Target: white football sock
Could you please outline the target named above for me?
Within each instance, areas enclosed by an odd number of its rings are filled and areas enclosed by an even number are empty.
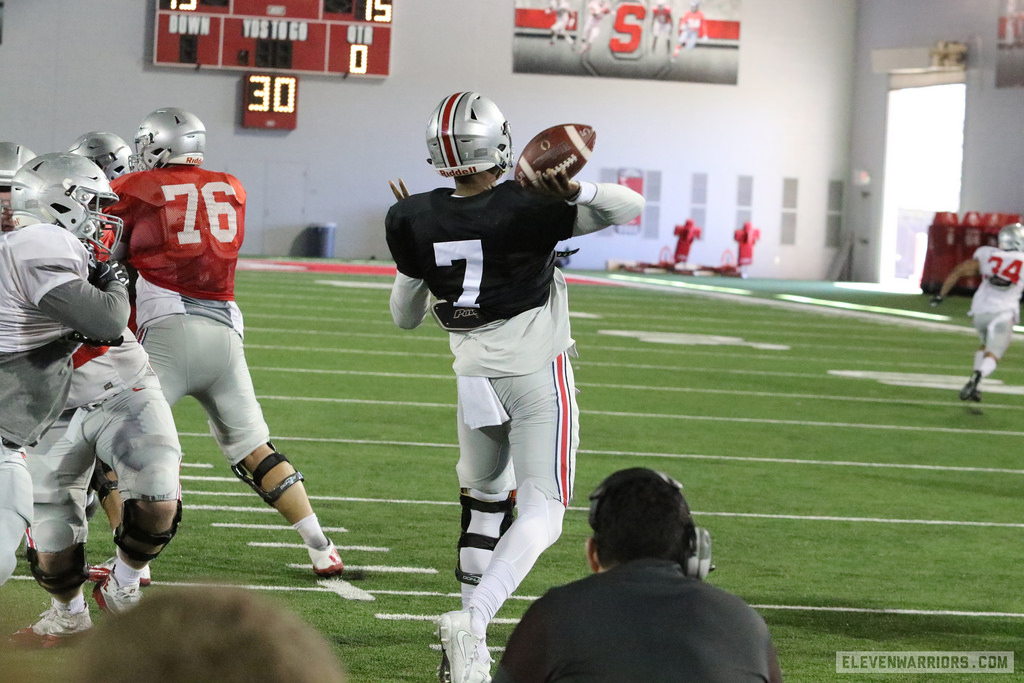
[[[519,487],[517,496],[519,511],[517,518],[496,546],[493,557],[471,599],[471,606],[489,623],[500,608],[529,572],[543,551],[549,547],[561,534],[565,505],[559,501],[548,499],[529,479]]]
[[[330,542],[324,533],[318,521],[317,515],[313,513],[302,519],[291,527],[296,530],[302,538],[306,545],[316,550],[322,550],[326,549]]]
[[[87,608],[83,594],[80,592],[67,603],[61,602],[55,598],[52,598],[52,604],[56,609],[73,614],[77,614],[86,610]]]
[[[128,565],[121,557],[119,552],[112,571],[118,584],[122,586],[139,584],[142,572],[142,569],[136,569]]]

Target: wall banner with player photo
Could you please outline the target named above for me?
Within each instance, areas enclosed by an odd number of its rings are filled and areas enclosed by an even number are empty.
[[[513,66],[514,72],[713,83],[736,85],[738,76],[740,33],[740,0],[516,0]]]
[[[998,22],[997,31],[997,42],[998,50],[996,68],[996,88],[1024,86],[1024,0],[1005,0]]]

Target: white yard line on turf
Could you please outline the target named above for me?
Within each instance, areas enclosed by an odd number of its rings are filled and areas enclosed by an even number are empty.
[[[215,522],[210,524],[211,527],[224,528],[236,528],[254,530],[274,530],[295,531],[291,525],[277,524],[254,524],[232,523],[219,523]],[[323,531],[331,533],[348,533],[348,529],[343,527],[322,527]]]
[[[924,616],[957,616],[970,617],[1024,619],[1024,613],[959,610],[936,610],[901,608],[871,608],[831,606],[757,604],[751,604],[755,609],[823,612],[881,614]],[[236,584],[165,581],[153,581],[153,586],[198,587],[229,587],[255,591],[310,592],[339,593],[330,587]],[[366,594],[419,597],[436,597],[457,598],[460,594],[454,593],[435,593],[415,591],[398,591],[366,590]],[[404,621],[432,621],[440,615],[424,615],[379,613],[374,616],[381,620]],[[359,569],[369,571],[387,571],[392,568],[385,568],[347,566],[347,569]],[[535,601],[538,596],[512,595],[510,600]],[[517,624],[519,619],[497,618],[491,623],[508,624]],[[35,581],[32,576],[15,575],[9,580],[16,581]],[[295,568],[310,568],[310,565],[288,565]],[[330,579],[317,582],[336,580]]]
[[[778,419],[676,414],[665,414],[646,412],[591,410],[580,410],[580,415],[596,415],[609,417],[733,423],[801,426],[805,427],[842,428],[868,430],[903,431],[921,433],[933,433],[1022,437],[1024,431],[967,429],[963,428],[908,425],[896,425],[800,420],[788,420]],[[310,402],[323,403],[392,406],[454,410],[456,406],[452,403],[396,401],[338,398],[259,395],[257,400],[266,401]]]
[[[278,548],[283,548],[306,549],[306,545],[302,543],[263,542],[253,541],[249,541],[246,546],[255,547]],[[386,553],[390,552],[390,548],[385,547],[365,546],[343,546],[339,545],[335,547],[339,550],[345,550]]]
[[[693,510],[693,514],[698,515],[743,518],[756,518],[803,521],[819,521],[861,523],[906,524],[941,526],[961,526],[1007,528],[1024,528],[1024,523],[996,522],[961,520],[910,519],[890,518],[831,516],[707,511]],[[457,501],[442,501],[399,499],[383,499],[339,496],[321,496],[309,495],[310,501],[351,502],[359,503],[455,506],[461,504]],[[184,491],[183,495],[232,497],[237,496],[252,496],[247,492],[214,492]],[[215,506],[199,506],[183,505],[185,509],[210,509]],[[588,508],[570,507],[571,511],[586,512]],[[260,511],[262,508],[235,508],[231,510],[245,510]]]
[[[772,464],[787,464],[877,468],[885,468],[960,472],[1024,474],[1024,469],[1018,469],[897,463],[817,460],[788,458],[762,458],[758,457],[667,453],[579,449],[578,454],[591,454],[636,457],[649,457],[691,459],[705,459],[726,461],[757,462]],[[333,438],[292,437],[275,435],[273,440],[358,445],[369,445],[389,447],[400,447],[457,449],[458,445],[454,443],[411,442],[405,441]],[[187,437],[209,438],[209,433],[196,433],[180,432],[178,436]],[[991,432],[998,435],[1013,433],[1001,432]]]
[[[913,400],[904,398],[862,397],[857,396],[740,390],[714,389],[680,386],[662,386],[577,382],[577,387],[652,392],[663,392],[689,394],[707,394],[748,396],[802,400],[815,400],[942,407],[958,404],[952,400]],[[251,371],[328,375],[359,376],[405,379],[454,380],[455,376],[451,374],[397,373],[328,369],[315,369],[250,366]],[[930,384],[910,384],[914,379],[908,379],[903,382],[888,382],[897,385],[944,389],[959,389],[963,381],[962,375],[937,376],[933,375],[912,375],[904,373],[905,378],[932,377]],[[829,374],[852,377],[855,373],[865,375],[882,375],[883,373],[873,372],[828,370]],[[1021,406],[1013,405],[986,404],[985,409],[1004,409],[1019,410]],[[995,393],[1024,393],[1024,387],[1014,387],[1006,386],[1004,390]],[[717,368],[690,368],[695,371],[719,372]],[[991,380],[988,386],[990,387],[999,380]]]
[[[351,565],[345,564],[345,571],[351,571],[356,570],[380,573],[424,574],[439,574],[438,570],[433,568],[421,567],[371,566],[373,565]],[[287,564],[289,568],[312,570],[312,564]]]

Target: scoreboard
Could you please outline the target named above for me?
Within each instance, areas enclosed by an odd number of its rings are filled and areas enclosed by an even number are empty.
[[[303,73],[325,75],[384,77],[389,76],[392,10],[392,0],[154,0],[156,10],[154,48],[154,65],[238,70],[265,73]]]

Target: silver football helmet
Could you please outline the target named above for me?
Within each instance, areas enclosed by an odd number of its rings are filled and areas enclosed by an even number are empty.
[[[1013,223],[1003,227],[998,234],[997,244],[1000,249],[1008,251],[1024,251],[1024,224],[1018,223]]]
[[[494,168],[503,173],[512,167],[514,155],[508,122],[494,103],[486,97],[475,92],[459,92],[444,98],[431,115],[426,131],[426,139],[430,157],[429,161],[443,177],[463,176]]]
[[[95,163],[81,156],[64,153],[52,153],[36,157],[21,167],[12,179],[11,203],[16,227],[39,222],[55,224],[67,230],[84,242],[94,254],[110,254],[119,240],[124,222],[119,218],[102,213],[100,209],[118,202],[118,196],[111,191],[110,182]]]
[[[27,162],[37,155],[23,145],[11,142],[0,142],[0,192],[9,192],[11,180],[17,171]]]
[[[130,172],[132,152],[126,141],[114,133],[94,131],[80,136],[67,151],[71,154],[75,154],[89,159],[98,165],[104,172],[107,178],[111,180]]]
[[[206,138],[206,128],[196,115],[179,108],[168,107],[154,110],[141,123],[134,141],[136,154],[133,158],[133,169],[149,170],[171,164],[200,166],[203,162]]]

